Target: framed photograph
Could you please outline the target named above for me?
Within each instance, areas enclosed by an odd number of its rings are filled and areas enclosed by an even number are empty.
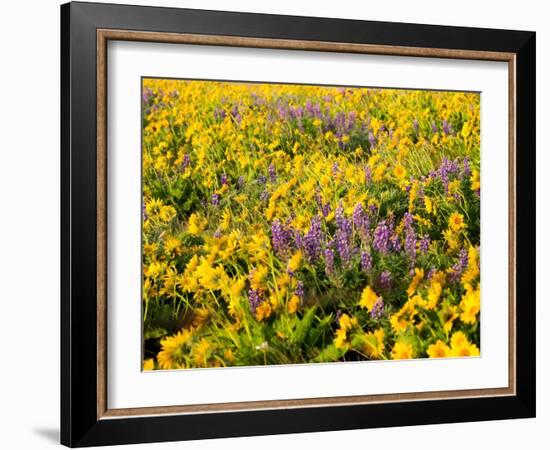
[[[531,32],[71,2],[61,7],[62,221],[61,442],[70,447],[535,417],[535,34]]]

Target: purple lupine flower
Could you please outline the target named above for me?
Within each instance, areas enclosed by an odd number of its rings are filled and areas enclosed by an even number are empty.
[[[337,162],[335,162],[332,167],[332,174],[333,176],[337,176],[338,175],[340,171],[339,166]]]
[[[371,314],[371,318],[375,320],[380,320],[384,314],[384,302],[382,297],[380,295],[374,304],[370,314]]]
[[[298,281],[297,284],[294,294],[298,296],[299,298],[303,299],[304,295],[305,295],[304,284],[302,281]]]
[[[379,281],[380,285],[383,290],[390,290],[392,286],[392,282],[393,280],[391,272],[387,270],[385,270],[380,274]]]
[[[224,109],[222,108],[216,108],[214,111],[214,118],[219,121],[221,121],[226,118],[226,113]]]
[[[448,135],[453,133],[453,129],[452,124],[450,124],[447,120],[443,120],[442,127],[445,134]]]
[[[252,93],[251,96],[253,98],[254,102],[254,104],[259,106],[262,105],[266,104],[266,100],[257,94],[256,93]]]
[[[279,105],[277,110],[280,120],[281,118],[284,122],[287,119],[288,115],[288,110],[282,106],[280,105]]]
[[[435,122],[436,121],[432,121],[431,126],[433,134],[434,134],[438,132],[438,128]]]
[[[320,254],[321,250],[322,236],[321,223],[321,219],[318,215],[313,217],[311,221],[311,225],[309,230],[304,237],[303,241],[305,250],[308,257],[310,261],[316,261]]]
[[[336,247],[341,258],[344,263],[348,263],[351,257],[350,241],[352,234],[352,226],[351,221],[344,216],[344,212],[343,208],[340,204],[335,212],[335,216],[337,227],[335,235]]]
[[[183,158],[182,167],[182,169],[186,169],[190,164],[190,156],[189,154],[185,154]]]
[[[449,281],[452,283],[456,283],[461,280],[462,275],[468,264],[468,253],[465,248],[460,250],[458,260],[453,265],[450,270]]]
[[[378,223],[373,235],[373,246],[379,253],[386,254],[388,253],[389,240],[390,236],[390,230],[386,221],[387,220],[383,220]]]
[[[431,280],[433,276],[437,271],[437,269],[436,268],[432,266],[429,270],[426,276],[427,281],[428,280]]]
[[[148,103],[150,99],[154,96],[153,92],[150,88],[146,88],[143,92],[143,97],[142,99],[144,103]]]
[[[211,199],[211,203],[213,206],[217,206],[219,204],[220,196],[218,193],[213,193]]]
[[[448,193],[449,175],[458,173],[459,169],[457,161],[452,161],[445,157],[444,156],[435,176],[439,176],[444,187],[446,193]]]
[[[238,188],[241,189],[244,187],[245,179],[244,181],[244,176],[240,175],[237,181]]]
[[[409,257],[411,261],[410,262],[411,267],[414,267],[415,262],[416,258],[416,233],[413,227],[413,215],[407,212],[404,216],[405,245],[405,250]]]
[[[368,139],[370,146],[370,147],[374,147],[376,143],[376,140],[374,135],[371,130],[368,134]]]
[[[335,212],[335,220],[337,225],[339,229],[343,230],[345,232],[347,236],[351,236],[352,230],[352,225],[350,221],[346,218],[344,214],[344,210],[342,204],[341,205],[340,203]]]
[[[248,293],[248,297],[250,308],[253,313],[255,313],[257,308],[262,302],[261,294],[260,290],[256,289],[249,289]]]
[[[368,216],[366,212],[364,211],[362,203],[357,203],[354,209],[353,214],[353,222],[357,231],[358,231],[362,239],[366,240],[368,236],[369,232],[370,221]]]
[[[357,112],[355,111],[351,111],[348,115],[347,128],[348,133],[350,131],[354,128],[356,121],[357,116]]]
[[[315,195],[315,198],[317,205],[323,216],[323,217],[327,217],[331,210],[330,204],[328,203],[324,204],[323,201],[322,197],[319,191],[317,191]]]
[[[397,232],[393,232],[390,237],[389,239],[390,249],[395,252],[399,252],[401,249],[401,243],[398,235]]]
[[[304,239],[301,234],[298,230],[295,230],[294,233],[294,240],[297,248],[301,249],[304,248]]]
[[[260,174],[257,178],[257,182],[262,185],[266,184],[267,180],[266,176],[262,174]]]
[[[430,239],[428,235],[425,235],[420,239],[419,244],[419,252],[424,254],[428,252],[430,241]]]
[[[318,188],[317,187],[314,198],[318,207],[321,208],[322,208],[323,200],[320,192]]]
[[[365,174],[365,183],[369,184],[372,180],[372,171],[370,167],[371,166],[365,166],[364,172]]]
[[[322,205],[321,211],[324,217],[326,217],[330,214],[331,210],[330,204],[328,203]]]
[[[269,192],[266,190],[265,190],[261,192],[259,198],[262,201],[267,201],[269,198]]]
[[[313,106],[313,114],[315,118],[321,118],[321,108],[319,104],[320,103],[318,103]]]
[[[461,179],[469,178],[471,175],[471,169],[469,159],[470,158],[466,157],[463,160],[463,169],[460,176]]]
[[[239,113],[239,109],[237,104],[234,104],[230,111],[231,116],[237,120],[239,123],[241,118]]]
[[[278,219],[276,219],[271,223],[272,245],[273,249],[275,253],[282,253],[286,249],[286,245],[285,238],[282,225]]]
[[[276,173],[275,166],[272,164],[270,164],[268,170],[270,178],[271,183],[275,183],[276,179]]]
[[[300,106],[296,106],[298,107],[292,107],[289,109],[291,116],[295,119],[299,119],[303,117],[303,108]]]
[[[142,203],[142,217],[143,221],[147,221],[148,219],[148,215],[146,209],[145,203]]]
[[[364,272],[369,272],[372,268],[372,256],[370,252],[364,251],[362,252],[361,253],[361,270]]]
[[[284,225],[276,218],[271,224],[272,246],[275,253],[282,257],[287,255],[292,248],[292,243],[294,239],[294,233],[292,229],[288,226]],[[298,234],[300,232],[295,232]]]
[[[413,124],[414,129],[417,134],[419,130],[419,123],[417,119],[414,119]]]
[[[222,185],[227,185],[228,183],[228,179],[226,174],[224,173],[223,173],[220,180]]]
[[[325,271],[328,276],[334,272],[334,252],[332,249],[328,248],[324,251],[325,265]]]
[[[417,194],[418,198],[423,200],[425,196],[425,194],[424,185],[420,185]],[[412,178],[411,176],[411,181],[413,181]]]
[[[218,229],[214,232],[213,237],[216,238],[220,238],[221,236],[221,231]]]

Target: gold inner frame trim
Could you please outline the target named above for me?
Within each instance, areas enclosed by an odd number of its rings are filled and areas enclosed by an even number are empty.
[[[515,101],[516,95],[516,54],[512,53],[438,48],[428,48],[366,44],[240,37],[236,36],[206,35],[103,29],[97,29],[97,36],[97,339],[97,419],[113,419],[132,416],[146,416],[229,412],[236,411],[337,406],[413,401],[508,396],[516,395],[516,294],[515,290],[516,270],[515,258],[516,248],[515,226],[516,220],[516,204],[515,139],[516,117]],[[508,387],[498,388],[352,396],[240,402],[131,408],[109,409],[107,401],[107,200],[107,45],[108,40],[113,40],[259,48],[371,54],[398,56],[483,60],[507,62],[509,75],[509,219],[508,223],[509,271],[509,358]]]

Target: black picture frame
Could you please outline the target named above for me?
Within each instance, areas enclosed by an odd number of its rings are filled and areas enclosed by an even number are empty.
[[[530,32],[319,18],[87,3],[78,2],[61,5],[61,376],[61,444],[73,447],[321,431],[535,417],[535,354],[535,32]],[[97,29],[128,30],[165,33],[181,33],[337,43],[511,53],[515,54],[515,134],[516,252],[515,256],[516,332],[515,395],[453,399],[222,412],[203,414],[197,413],[117,418],[98,418],[98,394],[97,269],[97,120]]]

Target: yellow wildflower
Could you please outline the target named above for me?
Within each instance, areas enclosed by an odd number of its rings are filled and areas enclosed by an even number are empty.
[[[405,303],[401,309],[390,317],[390,323],[393,329],[396,333],[400,333],[406,331],[408,327],[413,325],[413,322],[417,313],[416,306],[421,297],[415,296]]]
[[[194,213],[189,217],[188,224],[188,232],[193,235],[200,235],[206,226],[207,223],[205,219],[203,220],[198,214]]]
[[[300,298],[296,295],[292,295],[292,296],[289,300],[287,305],[287,309],[289,313],[294,313],[297,311],[300,304]]]
[[[265,301],[259,305],[256,309],[255,315],[257,320],[260,321],[264,320],[270,317],[272,310],[270,303],[271,302]]]
[[[289,261],[287,267],[287,269],[291,271],[291,272],[295,272],[300,269],[303,257],[302,253],[299,249],[298,251],[294,253],[294,254]]]
[[[185,359],[186,353],[187,355],[186,347],[192,337],[192,332],[188,330],[182,330],[176,334],[165,338],[161,340],[161,350],[157,355],[157,359],[160,369],[174,369],[183,368],[186,366]]]
[[[374,331],[366,333],[365,338],[364,350],[367,355],[373,359],[379,359],[383,357],[384,349],[385,348],[384,341],[385,334],[384,329],[380,328]]]
[[[359,305],[365,308],[369,311],[371,311],[374,305],[378,299],[378,295],[374,292],[370,286],[366,286],[368,287],[365,287],[361,295]]]
[[[468,253],[468,264],[467,269],[464,273],[461,280],[464,284],[473,282],[479,275],[480,271],[478,257],[478,250],[474,247],[470,246]]]
[[[480,176],[479,171],[474,169],[470,178],[471,186],[472,191],[477,192],[479,192],[480,188]]]
[[[181,244],[180,240],[174,237],[170,236],[171,237],[166,238],[164,242],[164,250],[166,254],[178,253],[180,249]]]
[[[448,229],[444,231],[443,236],[450,250],[454,250],[458,248],[459,246],[459,242],[457,238],[457,235],[450,229]]]
[[[442,292],[442,287],[440,283],[432,278],[430,281],[430,286],[428,290],[428,300],[425,306],[426,309],[433,310],[436,306]]]
[[[208,309],[203,307],[204,308],[198,308],[193,311],[192,325],[197,329],[201,327],[208,322],[210,315],[210,313]]]
[[[334,340],[334,344],[336,348],[340,349],[344,347],[346,345],[347,341],[347,332],[344,328],[340,328],[336,330],[336,335]]]
[[[232,362],[234,361],[234,355],[232,349],[226,349],[224,352],[223,357],[226,361],[231,363]]]
[[[212,351],[212,345],[206,338],[201,338],[198,344],[192,348],[191,355],[197,367],[209,367],[208,361],[211,355]]]
[[[157,261],[153,261],[148,267],[146,271],[146,276],[153,278],[158,278],[160,274],[164,271],[164,264]]]
[[[400,165],[395,166],[395,167],[393,172],[396,178],[400,180],[404,179],[407,173],[404,167]]]
[[[146,371],[150,371],[154,370],[154,359],[150,358],[143,361],[143,370]]]
[[[257,267],[251,272],[250,277],[250,281],[252,289],[258,289],[262,287],[266,278],[268,272],[268,268],[264,266],[259,266],[261,267]]]
[[[436,344],[432,344],[427,348],[427,353],[430,358],[442,358],[450,356],[451,350],[447,344],[440,340],[437,340]]]
[[[203,262],[198,266],[196,271],[198,280],[203,287],[210,290],[226,290],[229,282],[229,278],[224,269],[222,265],[217,265],[214,269],[207,260],[203,260]]]
[[[349,330],[358,325],[358,321],[357,318],[352,318],[347,314],[344,313],[340,316],[339,321],[339,327],[336,331],[336,336],[334,342],[336,348],[343,348],[347,343],[347,334]]]
[[[416,290],[418,285],[422,280],[424,277],[424,270],[420,268],[415,268],[414,271],[415,273],[407,290],[407,293],[409,297],[413,295]]]
[[[455,233],[457,233],[466,227],[463,215],[455,212],[450,215],[448,222],[449,224],[449,228]]]
[[[392,350],[392,359],[396,360],[405,359],[411,359],[414,357],[414,353],[413,346],[409,343],[402,341],[398,340],[395,344]]]
[[[476,323],[478,314],[480,310],[480,292],[479,285],[475,290],[469,283],[465,284],[466,292],[463,296],[460,305],[461,312],[460,317],[461,321],[468,324],[472,324]]]
[[[427,212],[431,214],[434,211],[433,202],[428,196],[425,196],[424,199],[424,205]]]
[[[470,343],[464,332],[458,331],[452,334],[451,341],[451,356],[459,357],[470,356],[479,356],[480,353],[478,348],[474,343]]]
[[[245,286],[246,281],[245,281],[244,277],[239,277],[235,279],[234,278],[230,288],[230,294],[234,296],[238,296],[241,293]]]
[[[443,325],[444,332],[448,335],[452,329],[454,322],[459,316],[457,307],[452,305],[447,304],[441,308],[438,314]]]

